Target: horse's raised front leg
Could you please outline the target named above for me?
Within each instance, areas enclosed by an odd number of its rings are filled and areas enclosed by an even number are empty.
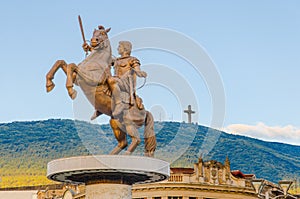
[[[73,89],[73,84],[75,79],[77,67],[77,65],[73,63],[67,65],[67,74],[66,87],[68,91],[68,93],[71,98],[71,99],[75,99],[77,95],[77,91]]]
[[[53,79],[55,74],[59,68],[63,68],[62,69],[65,73],[66,75],[67,73],[67,65],[65,61],[63,60],[59,60],[55,62],[55,63],[49,71],[46,76],[46,88],[47,92],[50,92],[55,86],[55,85],[52,80]]]
[[[110,122],[110,124],[114,133],[116,140],[117,138],[118,144],[110,153],[110,155],[116,155],[120,153],[127,145],[127,142],[126,133],[122,131],[119,127],[120,123],[119,121],[115,119],[111,119]]]

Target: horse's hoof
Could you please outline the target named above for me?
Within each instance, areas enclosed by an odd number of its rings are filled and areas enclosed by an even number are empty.
[[[75,90],[71,90],[73,91],[69,92],[69,95],[73,101],[75,99],[77,95],[77,91]]]
[[[90,119],[91,121],[96,119],[98,116],[94,115],[92,115],[92,117]]]
[[[102,113],[96,110],[92,116],[91,119],[92,120],[96,119],[98,116],[102,115]]]
[[[46,89],[47,93],[51,91],[52,91],[55,86],[55,84],[53,83],[46,85]]]

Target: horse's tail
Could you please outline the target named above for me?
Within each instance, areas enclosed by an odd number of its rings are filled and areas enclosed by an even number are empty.
[[[146,115],[145,124],[144,132],[145,150],[145,156],[154,157],[154,153],[156,148],[157,142],[156,143],[156,138],[154,130],[154,119],[151,113],[152,112],[146,111]]]

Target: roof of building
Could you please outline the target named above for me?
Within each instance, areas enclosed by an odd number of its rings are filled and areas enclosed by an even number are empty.
[[[244,174],[245,178],[248,179],[255,179],[256,178],[255,174]]]
[[[172,174],[193,174],[194,173],[194,169],[192,168],[170,168]]]
[[[240,178],[245,178],[245,174],[244,174],[239,170],[234,170],[232,172],[231,170],[231,174],[235,177]]]
[[[245,174],[243,173],[239,170],[232,170],[231,173],[234,177],[240,178],[251,179],[256,178],[255,174]]]

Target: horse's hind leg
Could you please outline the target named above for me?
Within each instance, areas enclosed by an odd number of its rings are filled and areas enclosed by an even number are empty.
[[[154,130],[154,119],[152,115],[148,110],[146,113],[145,126],[144,130],[145,148],[145,156],[152,157],[154,157],[154,153],[156,148],[157,143],[156,140],[156,136]]]
[[[126,133],[122,131],[119,127],[120,124],[119,121],[115,119],[111,119],[110,122],[111,127],[118,142],[118,145],[109,153],[112,155],[116,155],[120,153],[127,145]]]
[[[132,141],[127,150],[125,154],[128,155],[130,155],[136,148],[140,143],[141,142],[138,130],[137,129],[133,124],[128,124],[130,125],[126,125],[126,131],[130,136],[132,140]]]
[[[55,62],[55,63],[47,74],[46,77],[46,88],[47,92],[50,92],[55,86],[55,85],[52,80],[53,79],[55,74],[59,68],[62,68],[65,73],[66,73],[67,67],[67,65],[65,61],[63,60],[59,60]]]

